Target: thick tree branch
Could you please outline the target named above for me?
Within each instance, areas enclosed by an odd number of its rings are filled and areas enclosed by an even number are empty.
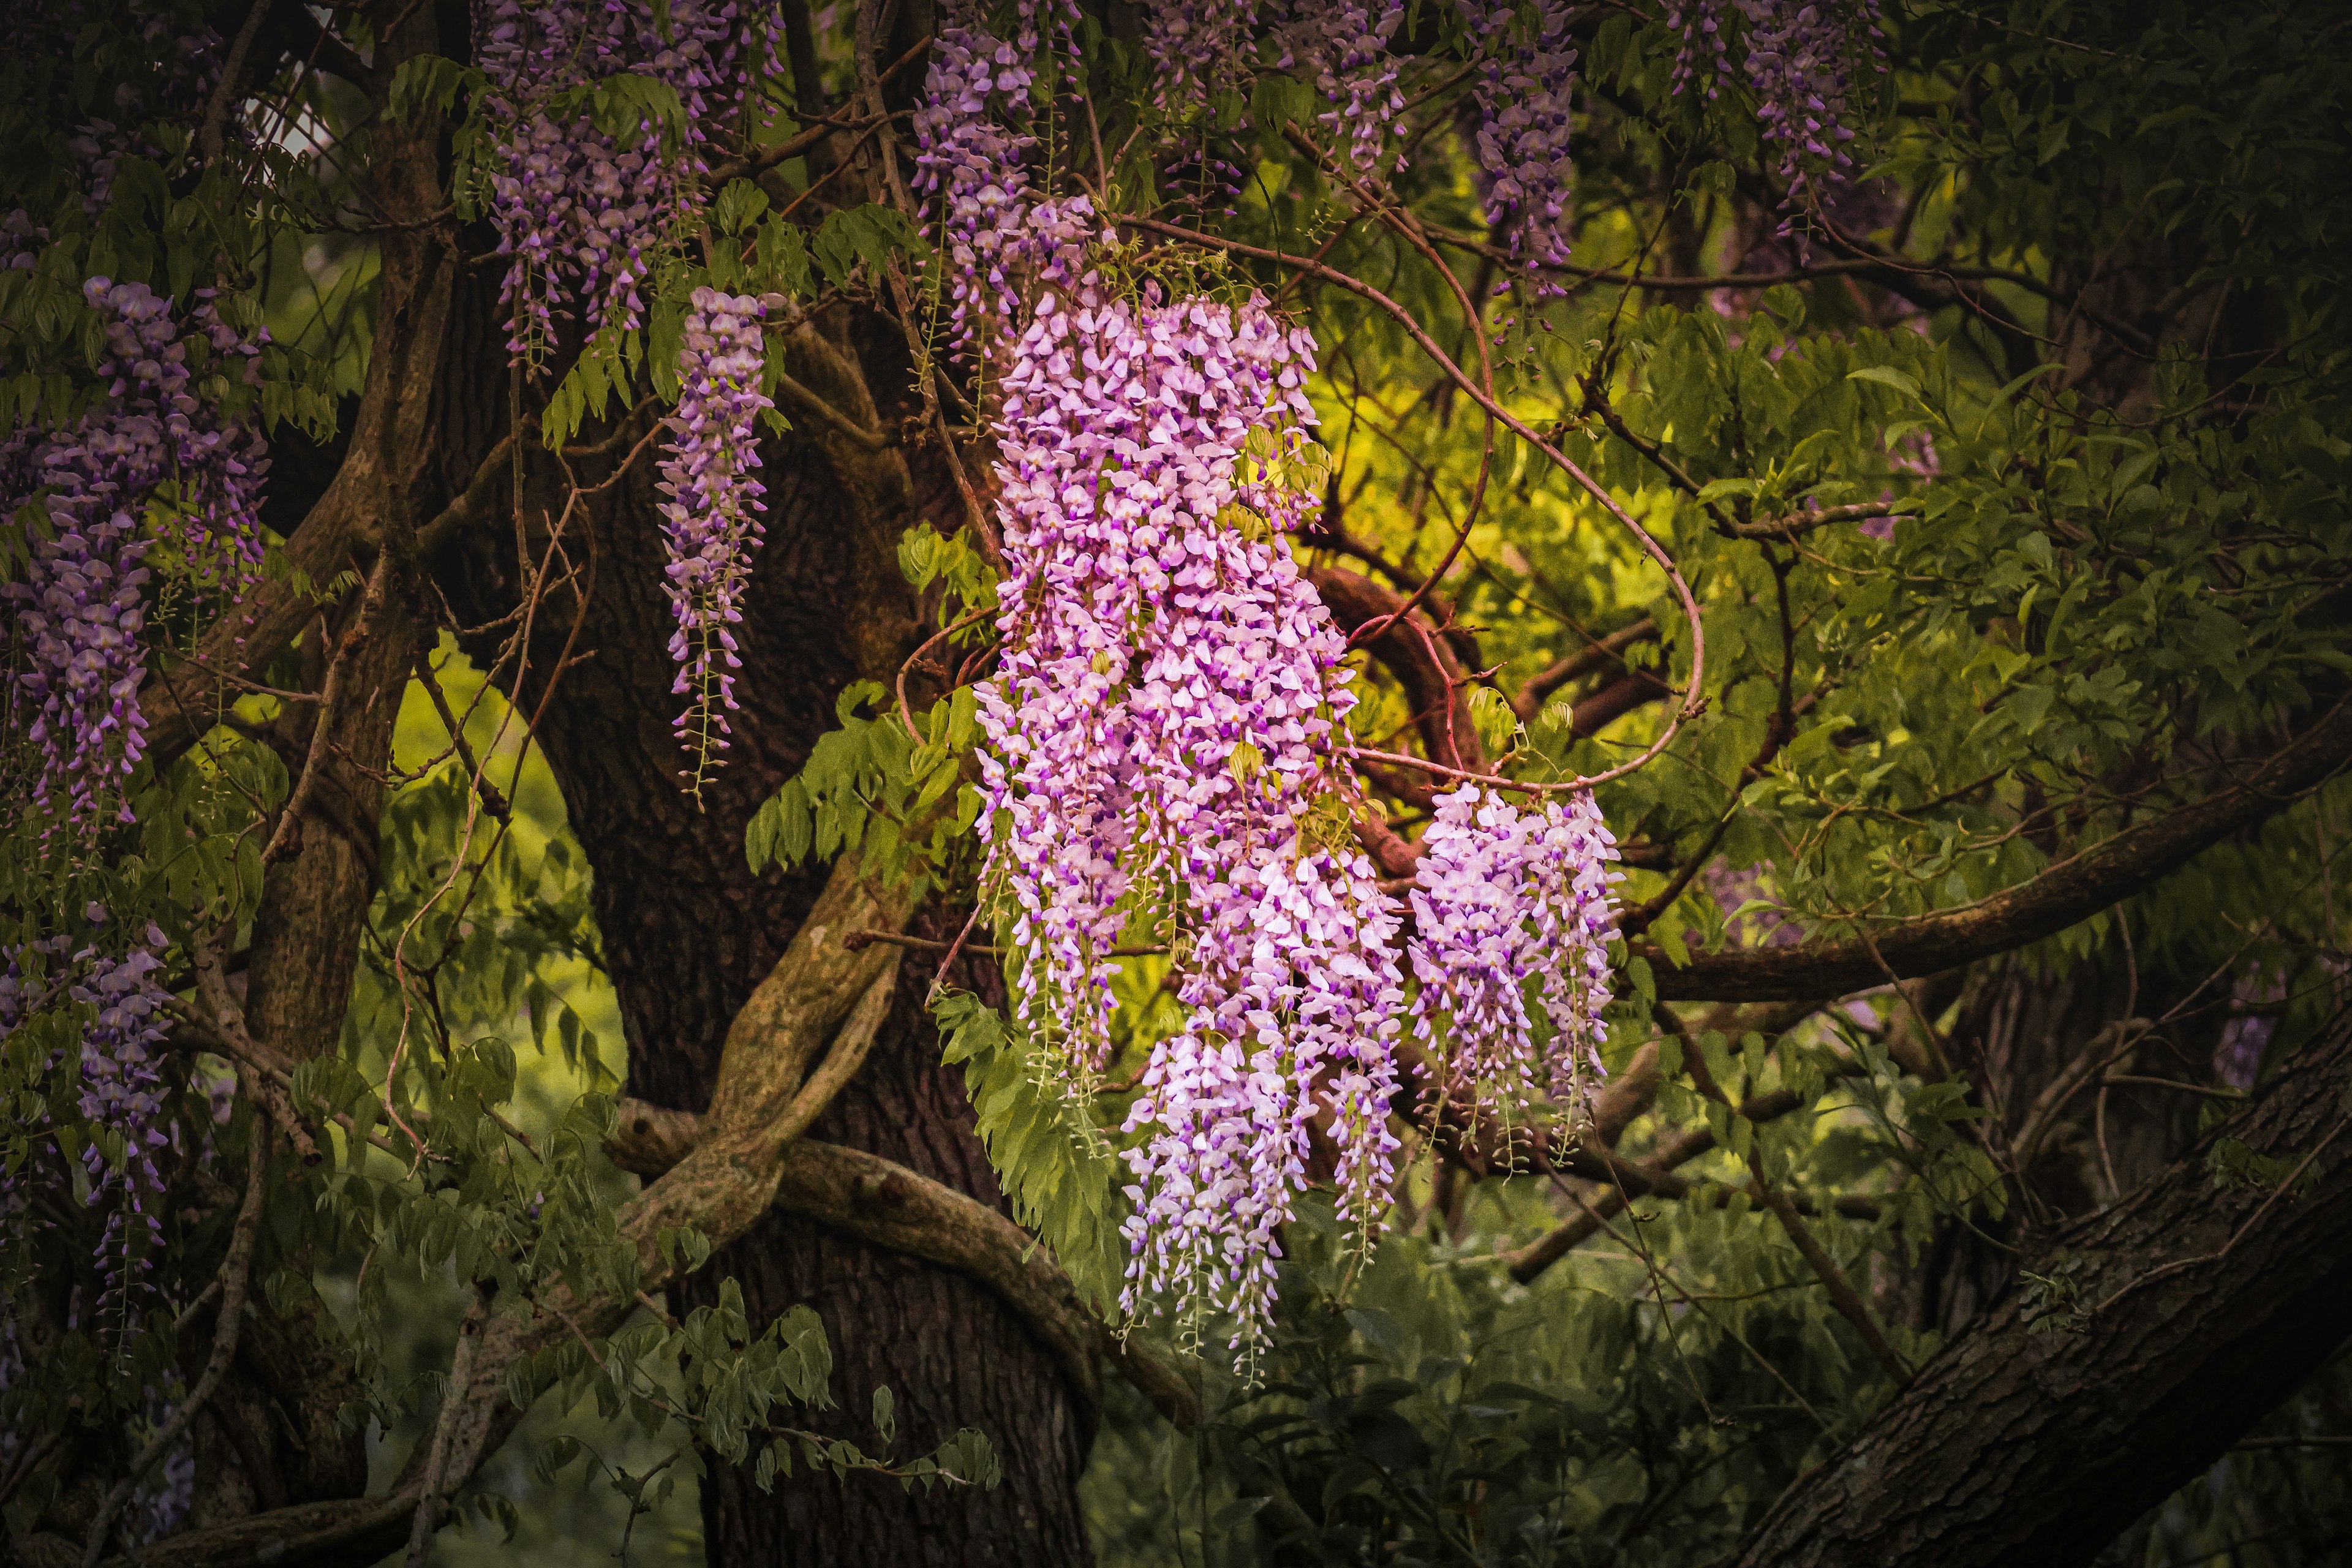
[[[1532,721],[1553,691],[1569,683],[1613,667],[1624,668],[1623,653],[1640,642],[1655,640],[1659,635],[1654,618],[1644,616],[1631,625],[1604,637],[1576,654],[1567,656],[1528,679],[1514,701],[1514,708],[1523,721]]]
[[[1834,1460],[1803,1478],[1775,1504],[1738,1554],[1743,1568],[1876,1568],[1890,1563],[1932,1563],[1942,1568],[2084,1562],[2137,1517],[2216,1459],[2342,1344],[2352,1329],[2341,1305],[2352,1283],[2352,1160],[2341,1152],[2352,1110],[2352,1021],[2340,1017],[2324,1038],[2303,1051],[2249,1109],[2209,1133],[2159,1178],[2103,1212],[2068,1225],[2033,1248],[2026,1266],[2060,1285],[2042,1294],[2011,1293],[1922,1369],[1916,1382]],[[2302,1173],[2276,1186],[2217,1185],[2206,1159],[2223,1136]]]
[[[1894,980],[1942,973],[2052,935],[2147,887],[2205,848],[2273,815],[2339,771],[2352,756],[2352,700],[2341,700],[2295,739],[2251,772],[2199,800],[2129,827],[2005,890],[1968,906],[1905,920],[1855,937],[1778,949],[1728,949],[1676,965],[1653,945],[1636,948],[1652,964],[1660,999],[1763,1001],[1841,995]]]
[[[987,1285],[1024,1315],[1078,1387],[1095,1396],[1095,1358],[1107,1357],[1177,1426],[1188,1428],[1201,1417],[1200,1394],[1194,1379],[1181,1364],[1142,1336],[1118,1336],[1089,1313],[1048,1249],[998,1210],[892,1162],[856,1150],[799,1138],[789,1146],[773,1199],[780,1207],[811,1217],[877,1245],[957,1269]],[[605,1145],[616,1163],[645,1176],[658,1176],[684,1160],[698,1140],[698,1118],[626,1100],[620,1105],[620,1132]]]

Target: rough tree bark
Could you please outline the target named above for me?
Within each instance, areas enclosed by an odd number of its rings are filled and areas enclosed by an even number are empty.
[[[576,633],[564,592],[543,610],[520,702],[546,708],[537,731],[595,874],[595,909],[630,1047],[630,1093],[661,1106],[704,1110],[729,1023],[790,941],[824,881],[823,871],[750,873],[742,832],[754,808],[798,769],[816,738],[835,725],[835,696],[852,679],[890,679],[919,637],[913,599],[895,566],[897,539],[923,512],[901,453],[875,450],[808,419],[809,433],[767,443],[768,529],[737,637],[742,659],[732,750],[698,807],[680,788],[661,547],[648,460],[585,517],[596,566]],[[702,1486],[708,1550],[713,1565],[1084,1563],[1090,1560],[1074,1489],[1091,1433],[1091,1406],[1015,1311],[972,1279],[780,1210],[678,1289],[681,1309],[713,1300],[719,1279],[735,1276],[755,1324],[803,1301],[815,1308],[834,1345],[835,1407],[808,1424],[876,1447],[867,1401],[877,1384],[894,1392],[900,1453],[920,1452],[969,1425],[997,1447],[1006,1479],[996,1491],[918,1490],[800,1476],[762,1495],[746,1472],[715,1472]],[[921,1009],[933,967],[909,958],[890,1018],[859,1074],[811,1130],[812,1138],[875,1153],[996,1205],[1003,1204],[961,1086]],[[791,372],[865,429],[886,428],[855,357],[807,327],[795,336]],[[511,596],[511,551],[485,537],[442,558],[442,578],[460,602]],[[903,384],[882,349],[873,385]],[[525,512],[544,536],[541,500],[537,475]],[[545,687],[567,644],[576,663]]]
[[[2342,1019],[2275,1079],[2255,1104],[2205,1137],[2159,1178],[2101,1213],[2062,1227],[2032,1245],[2025,1268],[2074,1282],[2071,1300],[2048,1302],[2037,1321],[2027,1292],[2012,1291],[1921,1370],[1917,1380],[1833,1461],[1804,1477],[1780,1500],[1738,1553],[1740,1568],[1885,1568],[1895,1564],[1960,1568],[2084,1563],[2140,1514],[2215,1460],[2247,1427],[2276,1405],[2352,1332],[2343,1304],[2352,1278],[2352,1020]],[[2218,1188],[2205,1159],[2221,1138],[2234,1136],[2288,1172],[2276,1184]]]

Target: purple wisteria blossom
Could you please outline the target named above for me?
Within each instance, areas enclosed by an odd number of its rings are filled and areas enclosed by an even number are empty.
[[[1822,165],[1842,173],[1853,167],[1846,144],[1853,140],[1851,96],[1856,79],[1864,70],[1884,70],[1877,0],[1680,0],[1668,13],[1668,22],[1683,40],[1676,65],[1675,86],[1714,97],[1727,66],[1725,28],[1734,7],[1745,24],[1744,74],[1758,101],[1758,117],[1764,137],[1778,148],[1778,173],[1793,208],[1811,195],[1813,169]]]
[[[1386,153],[1387,130],[1406,101],[1395,85],[1402,67],[1388,47],[1404,17],[1402,0],[1294,0],[1281,31],[1283,52],[1279,64],[1286,69],[1304,65],[1327,105],[1318,115],[1343,162],[1358,175],[1379,178],[1389,173],[1394,161]]]
[[[1206,103],[1213,95],[1231,89],[1245,77],[1254,53],[1259,10],[1256,0],[1144,0],[1139,4],[1145,51],[1157,68],[1153,102],[1162,109],[1181,115]]]
[[[45,805],[62,785],[75,822],[95,822],[141,758],[143,721],[136,699],[146,664],[141,642],[151,509],[160,530],[174,538],[192,574],[210,570],[240,584],[259,563],[258,501],[267,463],[258,432],[247,422],[223,424],[215,403],[194,395],[188,347],[168,301],[140,283],[88,279],[84,298],[100,316],[107,354],[99,370],[106,393],[97,407],[60,431],[26,430],[0,448],[0,505],[12,511],[31,501],[45,508],[51,537],[34,534],[26,579],[0,590],[17,604],[18,629],[29,660],[16,694],[32,715],[28,733],[44,758],[34,798]],[[252,375],[251,344],[220,320],[210,297],[199,298],[192,316],[215,355]]]
[[[992,877],[1015,907],[1008,939],[1023,958],[1014,1005],[1057,1068],[1082,1089],[1108,1053],[1113,948],[1136,900],[1167,910],[1184,950],[1175,985],[1187,1025],[1154,1048],[1133,1113],[1130,1310],[1145,1289],[1174,1292],[1191,1328],[1211,1309],[1232,1314],[1237,1343],[1255,1342],[1271,1303],[1276,1228],[1290,1213],[1318,1102],[1333,1110],[1342,1144],[1341,1202],[1348,1217],[1369,1226],[1384,1205],[1392,1137],[1386,1126],[1401,983],[1391,951],[1398,916],[1362,854],[1317,826],[1315,808],[1341,782],[1333,759],[1351,701],[1342,639],[1276,531],[1297,510],[1273,495],[1272,463],[1304,437],[1312,342],[1278,323],[1262,303],[1114,299],[1091,277],[1069,295],[1042,298],[1006,374],[1000,430],[1006,575],[1000,588],[1003,673],[982,689]]]
[[[79,1112],[87,1121],[121,1139],[121,1155],[114,1161],[94,1144],[83,1152],[91,1204],[108,1207],[102,1253],[109,1277],[102,1310],[118,1317],[125,1342],[136,1325],[136,1301],[144,1285],[138,1261],[162,1244],[160,1209],[165,1181],[156,1155],[169,1145],[170,1115],[158,1064],[168,1023],[164,994],[157,979],[166,942],[161,930],[152,926],[121,957],[91,947],[75,956],[87,968],[68,994],[95,1012],[82,1037]],[[104,924],[106,910],[93,904],[88,912],[94,924]]]
[[[732,0],[673,0],[659,10],[646,0],[484,0],[478,6],[477,57],[489,85],[482,105],[498,127],[499,150],[491,175],[491,215],[510,261],[503,289],[512,314],[510,351],[534,367],[548,348],[567,292],[582,301],[587,328],[636,328],[646,306],[642,293],[656,258],[678,224],[713,121],[724,119],[735,58],[746,31]],[[675,89],[685,112],[683,132],[667,148],[657,125],[642,120],[632,136],[617,139],[597,129],[585,108],[558,109],[560,95],[624,73],[644,77]]]
[[[1411,1010],[1416,1034],[1430,1056],[1436,1100],[1463,1096],[1511,1112],[1547,1098],[1562,1108],[1581,1100],[1590,1070],[1600,1071],[1601,1011],[1611,996],[1606,948],[1615,930],[1610,865],[1618,858],[1613,840],[1589,794],[1580,794],[1524,811],[1491,789],[1465,784],[1438,796],[1411,896],[1415,929],[1407,949],[1419,987]],[[1537,974],[1548,1039],[1540,1039],[1524,982]]]
[[[740,660],[732,627],[741,620],[740,596],[763,533],[757,416],[773,404],[761,391],[763,358],[761,300],[705,287],[694,291],[677,362],[683,383],[657,486],[667,560],[666,590],[677,624],[669,648],[678,668],[674,692],[691,698],[676,724],[676,732],[695,757],[689,779],[696,791],[728,743],[726,711],[738,706],[732,686]]]
[[[1036,139],[1026,131],[1033,69],[1017,48],[973,26],[946,30],[939,39],[927,77],[925,100],[912,120],[917,146],[915,189],[937,197],[941,213],[939,237],[950,267],[953,322],[966,338],[1012,303],[1013,260],[1026,241],[1032,200],[1024,159]]]
[[[1038,141],[1032,130],[1041,55],[1040,17],[1066,47],[1076,20],[1073,7],[1052,0],[1022,0],[1012,42],[1002,41],[956,11],[942,32],[927,74],[924,97],[912,120],[917,147],[915,189],[937,201],[940,216],[935,233],[947,261],[951,331],[960,345],[977,344],[984,358],[1004,335],[1024,291],[1069,281],[1083,269],[1083,249],[1096,237],[1091,203],[1083,195],[1057,201],[1032,188],[1028,160]]]
[[[166,994],[159,984],[166,937],[152,924],[120,954],[93,939],[66,956],[74,944],[60,934],[11,951],[0,973],[0,1040],[5,1040],[32,1016],[67,1002],[89,1010],[79,1045],[77,1110],[90,1126],[120,1141],[113,1152],[87,1142],[81,1154],[88,1204],[107,1211],[99,1256],[107,1280],[100,1312],[116,1320],[124,1342],[136,1327],[138,1300],[149,1287],[140,1262],[162,1242],[161,1208],[165,1179],[158,1153],[170,1146],[172,1115],[159,1066],[167,1023]],[[93,902],[84,913],[93,930],[103,930],[109,911]],[[45,1071],[60,1071],[66,1063],[53,1054]],[[12,1178],[11,1188],[28,1178],[29,1168]]]
[[[1577,54],[1567,30],[1568,7],[1558,0],[1541,0],[1524,19],[1509,0],[1461,0],[1464,16],[1484,56],[1472,96],[1481,117],[1475,145],[1484,176],[1482,192],[1490,225],[1502,236],[1513,258],[1524,263],[1566,264],[1572,247],[1565,219],[1574,180],[1570,147],[1571,91]]]
[[[1311,1127],[1336,1140],[1339,1211],[1369,1241],[1389,1206],[1405,996],[1402,910],[1353,841],[1346,720],[1355,702],[1344,637],[1293,558],[1288,538],[1319,510],[1310,474],[1312,337],[1280,321],[1265,300],[1184,296],[1087,268],[1097,220],[1084,196],[1052,201],[1027,157],[1031,82],[1023,54],[966,26],[948,34],[918,126],[925,188],[939,200],[961,327],[998,364],[999,672],[980,687],[985,892],[1000,910],[1013,1004],[1046,1073],[1083,1098],[1112,1053],[1118,944],[1145,931],[1165,940],[1181,1026],[1152,1047],[1130,1114],[1128,1311],[1165,1294],[1191,1337],[1222,1316],[1244,1363],[1255,1353],[1272,1310],[1279,1231],[1304,1184]],[[1507,1060],[1537,1093],[1570,1091],[1594,1055],[1607,977],[1609,837],[1590,800],[1478,812],[1474,790],[1444,819],[1417,910],[1425,1034],[1441,1016],[1460,1061]],[[1347,158],[1377,174],[1396,97],[1386,46],[1402,8],[1299,4],[1271,37],[1328,93]],[[1146,6],[1145,41],[1180,93],[1257,49],[1251,7]],[[1492,940],[1471,942],[1473,882],[1486,873],[1511,905]],[[1527,1017],[1486,1000],[1537,975],[1548,1051]]]

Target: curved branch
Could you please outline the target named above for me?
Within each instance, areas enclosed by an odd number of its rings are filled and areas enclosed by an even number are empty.
[[[2143,889],[2218,841],[2265,820],[2352,762],[2352,700],[2345,700],[2247,775],[2192,803],[2122,831],[2019,884],[1964,907],[1933,912],[1872,930],[1868,934],[1780,949],[1738,949],[1693,956],[1679,967],[1652,944],[1634,950],[1652,965],[1660,999],[1764,1001],[1836,996],[1891,981],[1942,973],[2051,936]]]
[[[1460,767],[1480,771],[1487,765],[1469,706],[1469,682],[1452,648],[1417,616],[1403,616],[1407,602],[1367,577],[1338,567],[1324,567],[1307,574],[1340,630],[1352,637],[1362,628],[1380,622],[1386,625],[1364,645],[1398,679],[1430,757]]]
[[[1176,1360],[1141,1336],[1118,1336],[1085,1308],[1062,1268],[1040,1242],[995,1208],[877,1155],[803,1138],[788,1146],[772,1200],[778,1207],[819,1220],[870,1243],[958,1270],[987,1286],[1018,1311],[1050,1349],[1073,1384],[1091,1399],[1098,1397],[1095,1360],[1107,1357],[1177,1426],[1187,1429],[1201,1418],[1201,1396],[1194,1381]],[[643,1175],[658,1176],[684,1161],[698,1141],[699,1121],[690,1114],[625,1100],[620,1108],[621,1131],[605,1147],[617,1164]]]

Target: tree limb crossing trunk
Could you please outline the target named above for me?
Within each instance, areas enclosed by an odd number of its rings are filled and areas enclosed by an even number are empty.
[[[604,957],[628,1030],[631,1092],[662,1107],[704,1110],[730,1022],[789,942],[825,879],[824,869],[750,873],[742,831],[754,808],[797,771],[817,736],[835,726],[835,695],[859,677],[889,679],[919,638],[910,594],[894,563],[898,534],[919,516],[898,454],[829,450],[817,432],[766,446],[768,539],[755,561],[737,637],[742,659],[728,764],[704,788],[701,810],[681,791],[668,641],[672,628],[649,462],[583,521],[594,533],[595,583],[575,648],[537,731],[591,863]],[[762,1494],[748,1470],[714,1470],[701,1489],[711,1568],[890,1563],[935,1568],[1068,1568],[1091,1562],[1076,1500],[1092,1415],[1021,1316],[976,1279],[779,1211],[677,1287],[679,1311],[713,1300],[720,1279],[736,1277],[756,1327],[796,1303],[815,1309],[834,1347],[833,1409],[794,1413],[795,1423],[877,1448],[867,1400],[877,1384],[893,1390],[902,1458],[975,1426],[998,1448],[1005,1480],[996,1490],[916,1489],[801,1473]],[[863,1069],[810,1130],[811,1137],[874,1154],[1002,1206],[956,1068],[946,1068],[921,1003],[937,963],[916,956]],[[443,582],[486,610],[515,591],[488,531],[440,562]],[[866,417],[854,363],[811,338],[794,371]],[[571,601],[561,594],[542,609],[522,706],[531,711],[570,630]],[[532,494],[524,510],[535,522],[546,496]]]
[[[2074,1280],[2086,1331],[2069,1331],[2061,1314],[2030,1322],[2023,1293],[2013,1290],[1923,1369],[1916,1382],[1833,1461],[1801,1479],[1774,1507],[1738,1555],[1739,1568],[1966,1568],[2084,1563],[2142,1513],[2210,1464],[2248,1427],[2286,1398],[2352,1331],[2352,1018],[2340,1019],[2246,1110],[2210,1134],[2160,1178],[2103,1213],[2069,1225],[2032,1249],[2025,1268]],[[2205,1157],[2221,1137],[2235,1137],[2285,1169],[2299,1191],[2216,1184]]]

